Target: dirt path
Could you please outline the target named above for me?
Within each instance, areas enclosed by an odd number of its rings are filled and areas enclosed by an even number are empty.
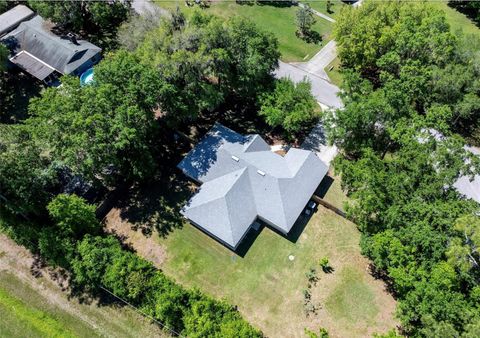
[[[140,229],[135,230],[132,228],[132,224],[122,219],[121,214],[121,210],[117,208],[113,208],[107,215],[105,218],[105,225],[107,232],[114,234],[122,239],[122,242],[130,246],[142,257],[147,259],[153,263],[157,268],[161,268],[162,265],[166,258],[166,250],[155,240],[158,235],[155,229],[149,237],[145,236]]]

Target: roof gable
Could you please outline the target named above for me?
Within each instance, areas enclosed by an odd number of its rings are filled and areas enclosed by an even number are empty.
[[[30,20],[22,22],[17,28],[2,39],[3,42],[12,49],[15,55],[24,51],[63,74],[70,74],[92,57],[99,53],[102,49],[87,41],[78,39],[76,44],[72,43],[69,39],[58,36],[49,31],[43,18],[37,15]]]
[[[188,176],[203,183],[199,191],[184,208],[185,216],[232,247],[236,246],[238,242],[231,245],[230,240],[239,241],[257,216],[287,234],[329,169],[313,152],[299,149],[290,149],[285,157],[272,152],[266,142],[258,135],[243,136],[219,124],[215,124],[213,128],[177,166]],[[209,203],[217,198],[226,201],[220,205]],[[230,229],[227,233],[224,226]],[[193,213],[188,211],[194,209]]]

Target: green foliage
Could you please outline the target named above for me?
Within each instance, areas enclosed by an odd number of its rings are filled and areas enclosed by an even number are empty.
[[[318,116],[318,106],[314,98],[311,93],[311,84],[307,81],[303,81],[296,84],[290,79],[283,78],[276,81],[274,90],[260,96],[261,107],[259,114],[264,117],[267,123],[273,127],[281,126],[290,136],[300,131],[306,126],[310,125]]]
[[[319,265],[323,268],[325,269],[326,268],[329,266],[329,261],[328,257],[322,257],[319,262]]]
[[[310,283],[316,283],[318,281],[317,272],[315,268],[311,267],[307,272],[306,275],[305,273],[310,286]]]
[[[68,268],[70,263],[75,255],[76,249],[76,241],[81,239],[87,234],[96,234],[100,232],[101,226],[95,216],[95,206],[87,204],[85,200],[75,195],[59,194],[48,204],[47,209],[53,222],[53,226],[43,228],[38,239],[40,252],[50,263]]]
[[[7,48],[3,45],[0,45],[0,72],[4,72],[6,70],[8,62],[8,57],[9,53]]]
[[[36,143],[22,125],[0,125],[0,198],[10,212],[25,214],[31,213],[41,215],[45,212],[45,206],[52,197],[58,185],[57,174],[54,164]]]
[[[50,88],[44,91],[41,97],[33,99],[29,109],[32,116],[27,122],[29,129],[35,140],[45,148],[52,159],[62,162],[74,172],[81,174],[84,178],[104,184],[111,184],[120,178],[127,179],[135,178],[140,179],[147,177],[156,166],[153,151],[159,130],[152,110],[157,106],[158,96],[169,94],[169,87],[163,83],[154,70],[139,63],[137,58],[128,52],[120,51],[109,56],[95,68],[95,83],[81,88],[78,79],[64,77],[62,89]]]
[[[402,120],[416,119],[417,115],[426,116],[426,120],[434,128],[451,128],[471,137],[480,123],[480,95],[478,58],[480,42],[473,37],[457,37],[452,34],[446,21],[444,13],[427,5],[401,2],[388,2],[379,4],[367,1],[359,10],[346,9],[338,19],[335,29],[335,35],[344,71],[343,99],[347,107],[336,115],[331,113],[331,135],[346,152],[353,157],[359,156],[358,150],[364,147],[373,148],[378,154],[384,154],[396,146],[392,138],[392,128]]]
[[[78,31],[83,30],[90,32],[101,30],[111,30],[127,19],[130,9],[130,1],[87,1],[83,0],[79,1],[43,1],[29,0],[28,5],[42,16],[51,20],[56,23]]]
[[[7,0],[0,0],[0,14],[7,10],[8,8],[8,4]]]
[[[457,337],[475,332],[479,278],[478,265],[478,204],[462,199],[453,185],[461,175],[472,176],[480,171],[479,158],[464,149],[465,140],[452,134],[455,130],[468,136],[479,120],[478,45],[473,37],[468,43],[461,37],[455,37],[450,31],[443,13],[432,9],[428,5],[397,2],[375,3],[366,1],[360,8],[344,10],[338,19],[335,31],[339,52],[344,70],[343,97],[345,108],[329,115],[330,128],[328,132],[333,141],[343,149],[345,155],[335,159],[335,167],[342,175],[342,186],[353,200],[347,207],[347,214],[355,221],[362,232],[362,251],[372,259],[377,269],[384,272],[392,281],[393,288],[399,301],[397,311],[404,332],[409,336],[428,337]]]
[[[315,16],[312,10],[308,4],[303,6],[299,6],[296,13],[296,17],[297,33],[300,37],[305,38],[310,34],[313,25],[315,24],[316,20]]]
[[[454,228],[458,233],[457,237],[453,238],[450,243],[448,251],[446,253],[449,263],[464,273],[468,273],[471,269],[475,269],[477,276],[480,276],[480,217],[473,215],[468,215],[458,219]]]
[[[166,324],[170,328],[179,331],[184,335],[190,337],[262,337],[261,333],[245,322],[233,307],[222,301],[216,301],[196,290],[188,291],[182,288],[166,277],[150,263],[132,253],[123,250],[117,240],[111,236],[103,237],[86,236],[78,245],[78,256],[72,261],[72,269],[75,283],[79,286],[87,287],[94,290],[103,286],[122,298],[139,306],[144,311]]]
[[[305,335],[309,338],[328,338],[329,336],[328,331],[324,328],[319,328],[318,333],[315,332],[309,329],[305,328],[304,331],[305,331]]]
[[[95,216],[95,206],[87,204],[85,200],[75,195],[62,194],[58,195],[48,204],[47,209],[52,220],[58,228],[58,232],[64,237],[82,238],[85,234],[98,232],[101,227]]]
[[[0,44],[0,123],[9,122],[10,112],[12,108],[12,104],[14,93],[11,85],[11,81],[9,81],[11,78],[7,71],[9,51],[4,45]]]
[[[270,34],[261,31],[251,22],[245,19],[236,17],[223,21],[213,16],[196,12],[185,23],[180,13],[176,11],[172,20],[164,22],[160,28],[152,31],[138,48],[137,53],[143,63],[157,68],[160,75],[174,90],[174,94],[160,98],[160,105],[168,120],[172,124],[195,118],[202,112],[215,110],[229,95],[238,96],[248,102],[272,82],[271,72],[275,69],[279,55],[277,48],[277,40]]]

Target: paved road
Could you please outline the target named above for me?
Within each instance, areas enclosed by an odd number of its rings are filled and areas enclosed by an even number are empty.
[[[279,68],[274,73],[276,78],[288,77],[289,78],[296,83],[301,81],[306,78],[311,82],[312,88],[312,93],[318,102],[323,105],[332,108],[342,108],[343,104],[337,94],[340,92],[339,88],[326,80],[314,74],[308,72],[294,65],[279,61]]]
[[[329,81],[330,80],[325,70],[325,69],[336,57],[336,42],[333,40],[331,40],[314,56],[307,62],[290,63],[308,72],[318,76]]]

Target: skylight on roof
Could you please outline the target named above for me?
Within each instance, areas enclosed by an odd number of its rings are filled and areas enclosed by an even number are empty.
[[[232,155],[231,157],[234,161],[239,162],[239,158],[236,156]]]
[[[258,171],[256,172],[262,176],[265,176],[265,172],[260,170],[256,170]]]

